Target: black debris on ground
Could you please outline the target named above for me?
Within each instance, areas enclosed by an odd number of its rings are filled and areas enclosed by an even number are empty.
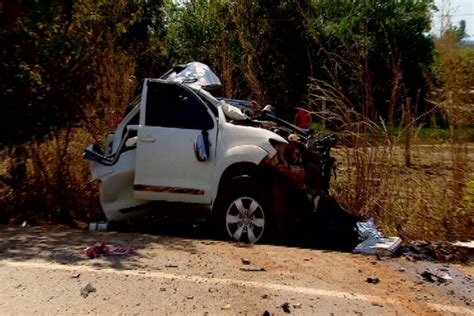
[[[369,283],[373,284],[377,284],[381,281],[380,280],[378,277],[374,276],[370,276],[365,280]]]
[[[401,252],[405,256],[407,260],[412,261],[432,261],[456,263],[467,263],[469,260],[468,256],[464,253],[457,247],[451,243],[446,241],[438,242],[432,242],[414,241],[408,246],[403,248]]]
[[[290,308],[290,307],[289,303],[285,303],[281,305],[282,308],[285,313],[291,313]]]
[[[93,293],[97,291],[95,287],[90,283],[88,283],[85,287],[80,290],[80,293],[82,297],[87,298],[90,293]]]

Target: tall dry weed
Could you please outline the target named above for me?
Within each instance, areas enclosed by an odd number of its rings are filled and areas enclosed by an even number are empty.
[[[101,142],[105,133],[109,132],[114,130],[118,122],[124,115],[126,108],[135,97],[137,92],[138,82],[134,75],[136,70],[136,57],[128,54],[115,48],[112,39],[110,39],[101,59],[98,65],[98,72],[93,101],[85,105],[85,112],[83,124],[86,128],[90,130],[96,142]]]
[[[463,219],[448,221],[447,225],[457,228],[461,225],[467,226],[474,235],[474,208],[463,208],[462,204],[468,194],[467,185],[474,180],[474,176],[472,162],[469,156],[468,144],[464,141],[460,132],[467,126],[474,124],[474,79],[474,49],[464,46],[457,36],[450,20],[450,15],[447,11],[441,32],[441,36],[435,42],[438,55],[438,73],[440,84],[434,87],[434,98],[446,117],[449,125],[449,138],[452,169],[450,178],[448,182],[451,199],[451,203],[447,209],[450,215],[449,217],[455,219],[458,214],[462,215]]]
[[[2,213],[0,217],[15,222],[27,221],[33,223],[60,222],[72,226],[77,226],[79,221],[85,221],[100,216],[98,205],[97,186],[89,180],[88,166],[82,159],[82,151],[85,145],[92,140],[91,134],[82,129],[71,129],[62,131],[55,136],[43,142],[31,141],[17,148],[9,153],[5,153],[7,166],[3,176],[9,186],[5,190],[5,195],[1,202]],[[21,154],[14,152],[20,150]]]
[[[332,187],[333,192],[340,204],[352,213],[366,217],[382,218],[388,214],[387,209],[389,205],[380,201],[388,202],[387,193],[393,185],[395,173],[392,167],[392,149],[391,140],[385,129],[372,121],[366,116],[355,110],[341,86],[317,80],[313,80],[311,87],[311,93],[310,98],[313,110],[323,101],[325,105],[324,111],[314,111],[315,115],[326,121],[332,130],[336,130],[339,136],[341,147],[335,151],[336,158],[338,162],[338,173]]]
[[[97,59],[97,80],[91,91],[90,103],[84,104],[83,115],[62,130],[41,141],[33,140],[2,152],[2,166],[0,176],[0,221],[11,221],[16,222],[26,220],[33,223],[58,222],[73,226],[79,226],[86,221],[103,217],[99,204],[97,184],[91,182],[88,164],[82,160],[82,151],[88,144],[95,143],[102,145],[105,133],[114,130],[128,105],[133,100],[137,86],[137,81],[134,76],[137,58],[114,48],[112,37]]]
[[[396,99],[402,102],[403,117],[399,124],[403,124],[398,132],[394,129],[394,122],[375,121],[373,113],[356,109],[370,108],[371,100],[369,93],[367,103],[354,105],[342,85],[338,84],[337,77],[333,76],[331,82],[317,80],[313,80],[310,89],[311,106],[316,116],[340,136],[340,148],[335,151],[336,157],[339,162],[338,175],[332,186],[333,192],[340,204],[351,212],[366,217],[374,217],[378,226],[386,233],[398,235],[405,239],[454,240],[474,238],[474,211],[464,207],[466,198],[466,183],[473,177],[474,163],[474,156],[469,156],[469,145],[457,137],[459,131],[467,124],[467,120],[472,114],[472,103],[465,103],[466,92],[471,77],[460,74],[467,68],[460,66],[459,54],[455,52],[456,46],[448,46],[438,47],[441,62],[442,80],[441,101],[433,101],[436,105],[431,111],[443,110],[447,118],[451,129],[449,143],[442,145],[413,145],[413,130],[424,115],[414,118],[410,116],[412,109],[420,100],[411,101],[404,93],[404,86],[394,86],[392,96],[397,95]],[[354,68],[363,72],[365,67],[357,67],[358,60],[344,60],[345,63],[354,63]],[[354,77],[363,80],[364,72]],[[370,83],[361,83],[362,91]],[[336,72],[336,67],[333,72],[328,70],[329,75]],[[397,72],[398,68],[394,67],[393,71]],[[333,63],[337,66],[338,60]]]

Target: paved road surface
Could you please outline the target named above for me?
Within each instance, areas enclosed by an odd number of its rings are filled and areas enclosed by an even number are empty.
[[[191,238],[162,236],[131,233],[95,232],[39,227],[21,229],[0,227],[0,314],[87,314],[159,314],[232,315],[237,314],[262,315],[266,312],[277,315],[286,314],[282,305],[286,303],[292,315],[356,315],[459,314],[474,315],[474,284],[472,280],[473,267],[444,265],[423,262],[413,263],[402,258],[381,260],[371,257],[346,253],[266,245],[244,246],[229,242]],[[136,253],[127,256],[90,259],[83,254],[83,249],[97,241],[103,241],[116,246],[132,246]],[[451,283],[439,285],[423,281],[419,273],[427,269],[444,269],[455,278]],[[80,290],[90,283],[97,290],[84,297]],[[370,276],[377,276],[381,281],[377,284],[370,284],[365,281]],[[242,258],[250,261],[249,265],[242,264]]]

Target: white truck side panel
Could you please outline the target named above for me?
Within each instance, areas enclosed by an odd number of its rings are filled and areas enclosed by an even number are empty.
[[[277,153],[276,149],[269,143],[270,138],[282,143],[288,142],[280,136],[272,132],[265,129],[231,124],[226,122],[224,115],[219,107],[219,125],[218,138],[216,152],[216,163],[212,179],[213,202],[217,196],[219,183],[222,175],[227,168],[236,163],[247,162],[257,165],[267,156],[272,157]]]
[[[147,201],[134,198],[133,185],[135,170],[135,162],[136,150],[130,150],[121,154],[120,158],[114,166],[106,166],[96,163],[92,168],[94,179],[100,179],[100,202],[107,219],[113,221],[120,221],[132,216],[132,214],[127,215],[119,211],[121,210],[138,206],[147,203]]]

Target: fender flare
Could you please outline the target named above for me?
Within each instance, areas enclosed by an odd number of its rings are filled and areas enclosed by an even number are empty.
[[[212,185],[213,193],[212,202],[216,199],[221,178],[227,169],[233,165],[240,163],[249,163],[258,166],[261,161],[266,157],[271,154],[267,151],[259,146],[253,145],[241,145],[239,146],[232,147],[225,151],[221,161],[216,167],[216,171],[212,180]],[[270,155],[272,156],[276,153],[276,151]]]

